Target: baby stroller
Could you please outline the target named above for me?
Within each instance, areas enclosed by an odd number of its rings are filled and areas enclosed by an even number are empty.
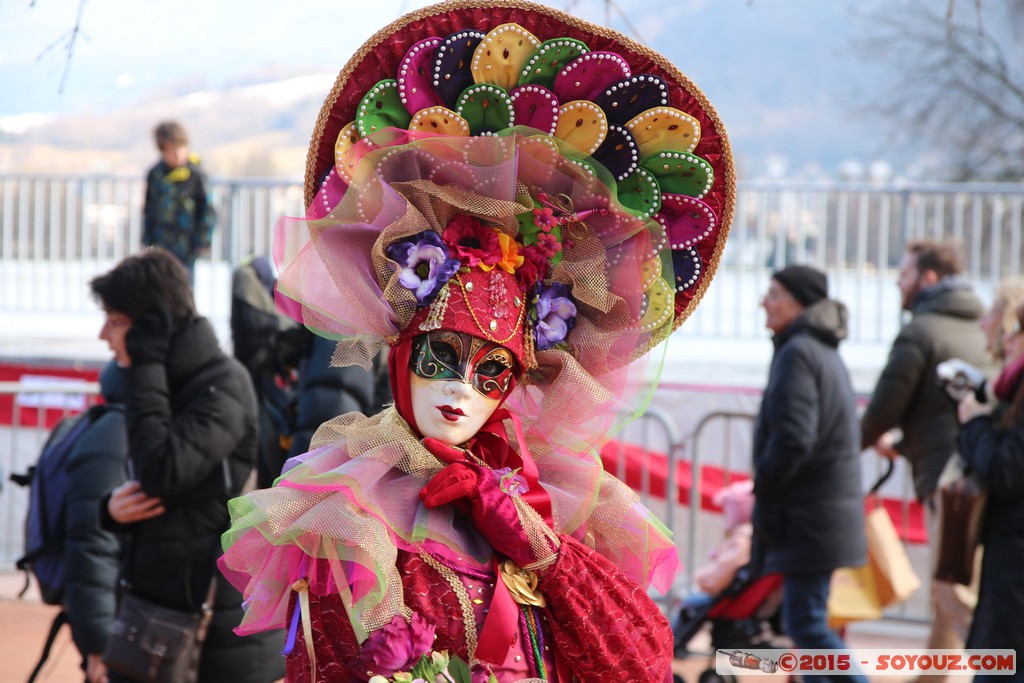
[[[711,665],[700,674],[699,683],[731,682],[732,676],[718,674],[714,667],[715,652],[722,651],[728,653],[750,649],[783,647],[789,644],[780,634],[780,611],[782,592],[782,578],[780,574],[757,575],[750,562],[752,533],[750,514],[753,503],[752,482],[744,481],[726,486],[715,495],[715,501],[723,510],[727,532],[725,538],[711,553],[711,562],[699,568],[694,577],[701,591],[688,596],[683,602],[673,624],[674,644],[677,659],[693,654],[688,645],[705,625],[710,623],[711,647]]]
[[[719,651],[729,652],[739,650],[784,647],[789,644],[780,633],[780,611],[782,587],[782,576],[776,573],[757,576],[748,565],[738,570],[728,587],[717,595],[695,594],[684,601],[673,625],[674,645],[677,659],[694,654],[688,650],[689,644],[706,623],[710,622],[711,647],[710,666],[699,675],[698,683],[736,683],[733,676],[718,674],[714,667],[715,654]],[[682,683],[677,675],[676,683]]]

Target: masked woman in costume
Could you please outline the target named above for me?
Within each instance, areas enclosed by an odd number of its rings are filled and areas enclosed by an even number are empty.
[[[622,36],[538,5],[492,2],[449,2],[405,16],[373,37],[345,67],[324,106],[313,137],[307,170],[307,217],[280,221],[275,246],[279,304],[310,329],[338,340],[334,363],[368,365],[386,343],[395,405],[374,417],[346,414],[320,426],[309,453],[290,460],[274,487],[231,501],[233,526],[224,538],[223,572],[245,593],[247,613],[239,633],[286,626],[288,681],[317,681],[462,680],[485,681],[671,681],[672,633],[646,589],[668,590],[679,560],[667,531],[629,488],[603,470],[598,452],[626,415],[636,416],[653,388],[639,360],[659,345],[696,306],[720,258],[734,197],[733,167],[722,125],[699,90],[665,59]]]

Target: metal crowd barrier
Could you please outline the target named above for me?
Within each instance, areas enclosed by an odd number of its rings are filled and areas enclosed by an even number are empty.
[[[733,475],[750,473],[749,433],[753,428],[755,415],[746,412],[714,411],[701,416],[694,424],[681,427],[679,419],[662,408],[653,406],[620,435],[621,441],[640,449],[632,454],[644,465],[639,480],[630,480],[645,505],[660,518],[673,533],[679,548],[683,569],[673,592],[678,595],[664,597],[662,603],[671,606],[673,599],[696,590],[694,570],[708,561],[708,552],[723,539],[724,527],[721,513],[707,510],[702,503],[705,496],[704,471],[705,466],[721,468],[723,475],[722,486],[728,485]],[[910,599],[885,611],[885,618],[911,622],[925,622],[931,619],[929,577],[932,560],[930,546],[905,544],[923,586]],[[882,490],[883,495],[901,501],[901,511],[896,524],[905,537],[910,527],[910,508],[914,495],[907,465],[904,460],[897,460],[894,479]],[[885,461],[869,450],[862,453],[865,490],[878,478]],[[651,463],[662,458],[668,459],[663,490],[659,480],[657,494],[652,489]],[[684,459],[690,466],[689,489],[684,501],[680,501],[678,469]],[[613,472],[622,480],[627,476],[625,457],[619,457]],[[685,431],[689,437],[680,436]]]

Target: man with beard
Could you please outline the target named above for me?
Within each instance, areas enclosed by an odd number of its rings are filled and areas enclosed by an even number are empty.
[[[961,358],[978,367],[989,368],[992,361],[986,350],[986,339],[979,321],[985,310],[969,284],[960,278],[963,267],[958,247],[952,243],[922,240],[908,243],[902,259],[897,283],[902,297],[902,308],[912,315],[893,343],[888,360],[879,377],[870,402],[861,420],[862,448],[873,447],[883,456],[893,458],[904,455],[910,463],[916,496],[928,509],[929,543],[937,544],[938,527],[936,491],[942,471],[955,451],[959,429],[955,405],[947,396],[936,380],[936,365],[950,358]],[[927,648],[959,649],[963,647],[976,597],[976,588],[932,580],[933,621]],[[897,443],[890,430],[901,429],[902,437]]]

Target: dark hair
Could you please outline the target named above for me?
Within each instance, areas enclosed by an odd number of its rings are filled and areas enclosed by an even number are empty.
[[[923,239],[910,242],[906,245],[906,252],[914,255],[917,269],[920,274],[931,269],[941,278],[963,272],[960,243],[952,242],[942,242],[934,240]]]
[[[187,134],[183,126],[179,123],[175,121],[167,121],[159,123],[154,130],[154,137],[157,148],[162,151],[165,145],[169,144],[182,146],[186,146],[189,142]]]
[[[153,247],[141,253],[126,258],[108,273],[93,278],[90,282],[91,292],[103,308],[123,313],[133,320],[159,305],[167,309],[176,325],[188,323],[197,317],[188,271],[182,263],[168,251],[158,247]]]

